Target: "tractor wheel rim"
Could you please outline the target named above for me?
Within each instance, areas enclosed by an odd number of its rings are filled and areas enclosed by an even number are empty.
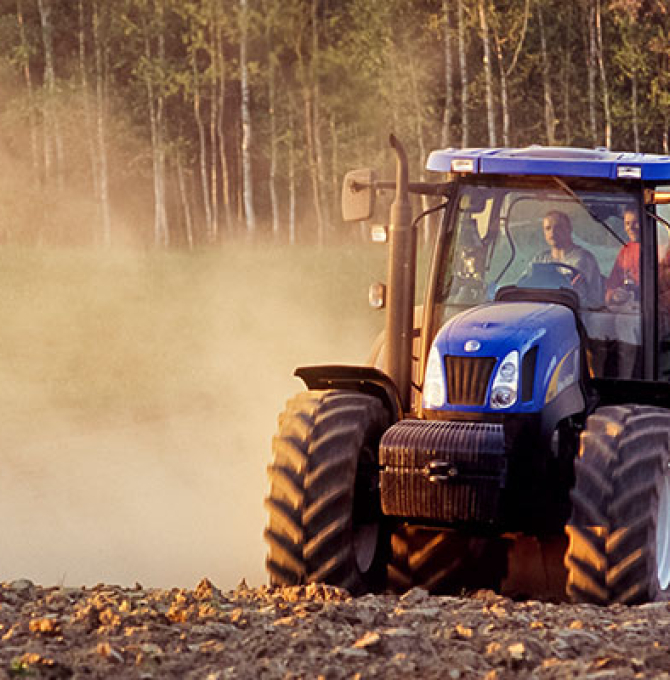
[[[377,545],[379,534],[379,523],[368,523],[359,525],[355,529],[353,539],[354,554],[359,571],[363,574],[367,573],[371,567],[374,560],[377,549]]]
[[[659,494],[656,540],[657,558],[657,573],[659,584],[662,590],[666,590],[670,584],[670,469],[666,468],[665,473],[662,479]]]

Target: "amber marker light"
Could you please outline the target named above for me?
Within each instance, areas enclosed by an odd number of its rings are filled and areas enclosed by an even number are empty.
[[[375,309],[383,309],[386,304],[386,285],[380,282],[376,282],[370,285],[368,297],[370,306]]]
[[[388,229],[386,225],[373,225],[371,228],[371,240],[375,243],[388,243]]]
[[[654,204],[670,204],[670,191],[653,191],[653,197],[651,202]]]

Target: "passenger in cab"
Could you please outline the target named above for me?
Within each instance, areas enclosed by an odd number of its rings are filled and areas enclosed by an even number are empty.
[[[606,302],[610,304],[620,304],[639,299],[640,265],[640,224],[637,210],[630,208],[625,210],[623,217],[625,230],[629,240],[620,250],[606,283]]]

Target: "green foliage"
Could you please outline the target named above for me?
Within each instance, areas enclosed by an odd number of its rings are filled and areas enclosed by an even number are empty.
[[[221,234],[234,235],[240,228],[235,219],[242,214],[239,2],[232,0],[133,0],[83,2],[84,34],[80,44],[79,2],[52,0],[52,26],[57,87],[55,93],[43,89],[46,55],[37,3],[0,0],[0,61],[11,70],[12,86],[5,88],[0,119],[6,129],[16,130],[21,115],[37,140],[35,185],[48,176],[45,135],[56,134],[49,118],[56,115],[66,178],[77,178],[69,191],[80,191],[83,176],[92,172],[79,151],[97,144],[92,123],[82,124],[84,107],[94,101],[95,88],[102,81],[103,115],[108,130],[131,132],[135,150],[129,153],[129,138],[107,135],[111,149],[110,174],[129,178],[136,172],[141,187],[145,173],[155,173],[157,152],[166,158],[169,223],[173,242],[180,243],[184,227],[176,176],[177,160],[185,176],[197,243],[205,242],[203,193],[212,194],[211,186],[201,187],[202,177],[218,182],[213,191],[220,205],[229,200],[233,223],[221,225]],[[354,165],[388,166],[391,157],[386,141],[391,130],[406,142],[415,175],[419,173],[420,155],[440,144],[445,103],[445,25],[450,23],[452,83],[451,140],[461,139],[461,103],[464,98],[458,54],[456,2],[439,0],[345,0],[335,3],[313,0],[249,0],[247,69],[250,73],[254,194],[262,224],[269,223],[271,209],[269,175],[272,158],[281,223],[287,225],[290,189],[295,190],[299,238],[309,237],[315,221],[313,177],[337,216],[337,189],[344,173]],[[511,144],[546,143],[539,14],[543,13],[550,66],[549,81],[555,112],[558,144],[587,145],[591,143],[588,91],[588,20],[591,3],[548,0],[484,0],[491,38],[494,115],[499,140],[503,128],[501,70],[507,79]],[[642,151],[665,151],[670,121],[670,15],[665,0],[601,0],[604,60],[612,113],[614,147],[631,147],[634,125],[639,131]],[[479,0],[460,0],[465,12],[465,42],[471,146],[484,146],[488,142],[482,35],[478,16]],[[111,180],[112,213],[125,215],[125,186]],[[603,92],[598,78],[596,97],[598,136],[604,129]],[[8,134],[10,147],[30,149],[28,133]],[[161,110],[161,137],[151,136],[150,113]],[[630,106],[633,78],[638,90],[637,121]],[[153,209],[150,189],[142,198],[147,214]],[[91,92],[82,92],[82,64]],[[94,32],[93,9],[99,13],[98,36]],[[10,241],[20,240],[14,231],[4,230]],[[294,178],[288,180],[292,152]],[[207,130],[198,130],[196,114]],[[224,196],[224,169],[229,183]],[[65,107],[76,101],[72,115]],[[272,77],[274,102],[270,106]]]

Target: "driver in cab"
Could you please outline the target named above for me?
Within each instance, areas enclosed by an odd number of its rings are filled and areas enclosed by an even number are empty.
[[[568,265],[571,269],[565,268],[565,272],[575,290],[584,304],[591,307],[598,307],[602,305],[604,297],[603,284],[603,279],[596,259],[592,253],[573,242],[572,235],[572,224],[567,214],[557,210],[552,210],[546,214],[543,220],[543,229],[544,237],[549,249],[542,252],[533,258],[533,262],[544,263],[552,263]]]

